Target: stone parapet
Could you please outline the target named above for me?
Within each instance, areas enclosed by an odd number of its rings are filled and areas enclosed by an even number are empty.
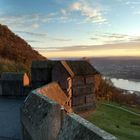
[[[62,106],[58,103],[47,97],[47,95],[42,92],[40,92],[41,89],[42,88],[38,89],[31,92],[26,99],[22,108],[21,109],[21,122],[22,128],[23,140],[117,140],[114,136],[108,133],[89,122],[88,121],[73,113],[69,113],[64,111],[64,108],[62,111]],[[45,88],[52,88],[49,86],[53,86],[53,84],[50,85],[45,87],[43,87],[43,91],[48,89]],[[91,107],[93,107],[93,104],[91,104]],[[56,94],[58,93],[54,93],[52,94]]]
[[[116,137],[115,137],[112,135],[99,128],[86,120],[77,115],[73,113],[69,114],[67,114],[64,119],[63,125],[60,131],[58,138],[58,140],[117,140]]]
[[[61,123],[61,106],[55,102],[40,94],[36,93],[36,91],[32,91],[26,99],[24,104],[21,110],[21,120],[23,136],[23,140],[56,140],[57,137],[60,129]]]

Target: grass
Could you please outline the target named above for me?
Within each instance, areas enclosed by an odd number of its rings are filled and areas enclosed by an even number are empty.
[[[97,110],[90,115],[87,119],[88,120],[101,128],[114,135],[119,139],[117,140],[140,140],[140,117],[129,113],[119,109],[111,107],[104,105],[101,102],[97,104]],[[132,125],[133,122],[138,123],[138,125]],[[126,109],[128,108],[126,107],[125,107]]]
[[[125,109],[127,109],[136,113],[140,114],[140,106],[139,108],[137,107],[133,107],[126,105],[119,104],[114,102],[105,102],[105,103],[117,106],[121,107]]]
[[[3,72],[28,72],[28,68],[24,65],[19,63],[15,63],[14,61],[9,61],[11,60],[5,59],[0,57],[0,73]]]

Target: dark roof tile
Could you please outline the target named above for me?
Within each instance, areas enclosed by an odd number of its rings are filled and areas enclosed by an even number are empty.
[[[90,63],[86,61],[81,61],[83,60],[79,61],[68,61],[70,60],[66,61],[66,62],[75,75],[92,75],[99,74],[99,73]]]

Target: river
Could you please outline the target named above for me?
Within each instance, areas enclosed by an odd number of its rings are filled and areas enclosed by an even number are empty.
[[[122,89],[132,91],[140,92],[140,82],[133,81],[124,79],[121,79],[111,78],[112,83],[113,81],[114,86],[115,86]]]

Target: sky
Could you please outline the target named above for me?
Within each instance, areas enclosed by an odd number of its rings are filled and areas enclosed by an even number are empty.
[[[45,56],[49,58],[64,57],[84,57],[119,56],[140,56],[140,0],[0,0],[0,24],[6,25],[16,34],[20,36],[25,40],[35,49]]]

